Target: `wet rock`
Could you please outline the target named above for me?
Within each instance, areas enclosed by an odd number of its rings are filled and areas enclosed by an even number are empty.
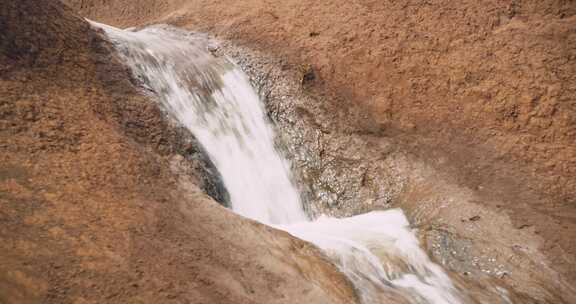
[[[305,200],[305,209],[313,217],[322,214],[340,217],[399,206],[406,210],[413,224],[425,231],[427,247],[432,257],[448,269],[460,274],[465,285],[470,284],[470,292],[481,298],[483,288],[503,288],[511,290],[510,297],[523,298],[526,293],[528,298],[545,299],[557,299],[556,295],[550,294],[543,287],[553,274],[539,272],[534,260],[518,254],[505,245],[508,238],[524,238],[528,242],[537,242],[532,236],[514,236],[514,228],[511,224],[491,224],[487,222],[478,230],[468,230],[459,226],[462,217],[455,212],[444,212],[461,208],[486,212],[485,208],[474,203],[474,196],[460,197],[460,193],[470,191],[453,185],[435,175],[435,171],[398,147],[393,138],[381,136],[381,132],[367,132],[354,126],[362,126],[363,113],[351,114],[345,109],[331,106],[332,102],[299,85],[302,74],[297,70],[285,69],[269,56],[225,43],[223,49],[235,59],[250,76],[266,105],[270,118],[276,125],[278,137],[278,145],[291,161]],[[486,215],[470,214],[465,221],[478,223]],[[492,218],[505,221],[505,216],[490,213]],[[506,257],[513,256],[520,264],[507,262]],[[522,269],[524,262],[533,266],[530,270]],[[513,282],[516,289],[512,291],[508,282]],[[441,207],[443,200],[447,202],[447,207]],[[439,225],[450,229],[438,229]],[[504,230],[511,234],[502,235]],[[485,254],[493,250],[494,254]]]
[[[310,65],[304,65],[300,67],[300,68],[302,75],[301,80],[301,84],[304,86],[310,85],[311,83],[315,81],[317,77],[313,67]]]

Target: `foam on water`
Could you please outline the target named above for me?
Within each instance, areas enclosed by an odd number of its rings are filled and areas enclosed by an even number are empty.
[[[352,217],[339,219],[326,217],[321,217],[312,222],[298,223],[281,227],[295,236],[315,244],[324,251],[358,288],[358,292],[364,303],[380,303],[380,293],[390,292],[391,288],[413,303],[462,303],[459,294],[452,284],[450,279],[439,266],[431,262],[423,250],[419,247],[419,243],[404,214],[399,208],[391,210],[372,212]]]
[[[220,173],[224,184],[230,195],[231,206],[234,212],[287,231],[295,236],[313,243],[323,250],[354,285],[364,303],[379,303],[381,294],[394,293],[411,303],[462,303],[462,297],[443,270],[431,261],[422,249],[403,212],[399,209],[375,212],[342,219],[323,217],[310,221],[303,210],[299,194],[292,181],[289,164],[275,147],[273,130],[267,118],[262,104],[243,72],[228,59],[214,56],[206,49],[206,43],[194,39],[194,35],[168,27],[150,27],[139,30],[121,30],[93,22],[96,27],[102,28],[131,68],[134,75],[157,99],[169,115],[192,132],[201,144]]]

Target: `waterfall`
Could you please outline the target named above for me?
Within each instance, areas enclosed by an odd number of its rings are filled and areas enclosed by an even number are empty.
[[[258,97],[244,74],[228,60],[216,58],[206,50],[206,46],[198,40],[182,38],[183,32],[173,29],[169,30],[163,27],[150,27],[136,32],[120,30],[106,25],[93,23],[104,30],[132,69],[134,74],[159,100],[165,111],[194,134],[222,176],[223,182],[230,195],[231,208],[237,213],[267,224],[286,224],[306,220],[299,194],[290,177],[289,164],[278,152],[274,146],[274,135]]]
[[[303,210],[300,196],[291,176],[289,163],[275,147],[273,130],[260,101],[243,72],[229,59],[212,55],[207,49],[205,40],[197,39],[195,35],[167,26],[155,26],[137,30],[122,30],[92,22],[94,26],[103,29],[133,73],[158,101],[167,114],[191,131],[201,144],[220,173],[229,195],[232,210],[241,215],[286,231],[319,247],[348,278],[354,285],[362,303],[380,303],[392,294],[406,303],[461,303],[469,301],[454,285],[446,273],[437,265],[432,262],[421,248],[415,235],[402,211],[398,209],[370,213],[343,219],[323,217],[310,221]]]

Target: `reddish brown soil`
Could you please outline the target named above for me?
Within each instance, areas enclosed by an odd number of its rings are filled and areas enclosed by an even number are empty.
[[[38,302],[116,302],[279,303],[331,301],[328,290],[344,299],[348,296],[343,283],[330,284],[325,278],[338,278],[329,267],[320,266],[318,277],[302,277],[320,261],[314,251],[298,242],[232,216],[195,191],[190,194],[180,191],[181,181],[166,168],[181,148],[176,132],[168,130],[156,108],[133,91],[126,72],[110,58],[107,46],[89,30],[87,24],[53,1],[0,1],[0,302],[15,303]],[[357,108],[371,115],[365,121],[345,121],[375,135],[394,139],[408,151],[460,185],[478,191],[483,203],[506,202],[493,207],[509,215],[517,227],[532,231],[546,240],[541,248],[553,266],[569,282],[576,283],[576,5],[571,1],[448,1],[377,1],[373,0],[339,1],[107,0],[65,0],[83,16],[120,27],[165,22],[212,34],[281,57],[289,70],[311,66],[316,76],[308,87],[312,92],[326,97],[328,109]],[[267,261],[257,258],[274,253]]]
[[[351,288],[315,249],[282,233],[238,217],[215,203],[198,189],[193,176],[175,174],[168,168],[180,162],[183,171],[188,167],[179,154],[182,149],[176,132],[164,123],[161,114],[154,104],[137,93],[128,80],[130,75],[110,54],[108,45],[82,20],[56,1],[0,1],[0,303],[332,303],[353,303]]]
[[[316,76],[309,89],[328,98],[331,108],[363,108],[371,117],[360,124],[368,132],[396,139],[398,144],[461,185],[477,191],[485,202],[500,202],[495,207],[509,215],[517,228],[531,228],[546,241],[541,248],[556,269],[570,282],[576,282],[576,79],[576,4],[572,1],[555,0],[543,1],[484,0],[464,1],[437,0],[431,1],[386,1],[366,0],[344,1],[297,1],[148,0],[135,2],[120,0],[67,0],[70,4],[84,16],[117,26],[131,26],[163,22],[210,33],[274,55],[286,61],[286,68],[298,69],[306,64],[312,66]]]

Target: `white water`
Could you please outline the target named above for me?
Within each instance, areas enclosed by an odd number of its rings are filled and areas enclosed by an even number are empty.
[[[151,27],[136,31],[121,30],[100,24],[92,23],[104,30],[136,77],[153,92],[167,113],[191,131],[202,145],[217,168],[229,193],[233,211],[245,216],[287,231],[295,236],[313,243],[323,250],[354,285],[363,303],[380,303],[382,294],[395,293],[410,303],[462,303],[463,299],[443,270],[431,261],[422,249],[403,212],[399,209],[369,213],[344,219],[322,217],[310,222],[303,210],[299,194],[292,181],[288,163],[275,148],[273,131],[263,109],[263,105],[244,74],[227,58],[217,58],[205,49],[207,44],[184,32],[164,27]]]
[[[331,259],[358,289],[359,294],[364,303],[381,303],[380,294],[389,292],[393,289],[411,303],[463,303],[463,300],[449,278],[438,265],[432,263],[424,251],[419,247],[419,243],[404,214],[399,208],[394,210],[372,212],[352,217],[342,219],[322,217],[312,222],[298,223],[287,226],[281,227],[295,236],[315,244],[326,252]]]
[[[137,77],[143,80],[145,85],[154,92],[166,111],[192,132],[207,152],[211,160],[222,176],[223,182],[230,195],[230,202],[234,212],[267,224],[283,224],[305,221],[307,218],[302,209],[299,195],[290,178],[288,162],[276,151],[273,141],[274,134],[265,116],[258,98],[245,75],[230,62],[224,59],[219,60],[207,51],[203,43],[190,39],[183,39],[183,32],[159,27],[150,27],[137,32],[125,31],[101,24],[95,24],[105,30]]]

